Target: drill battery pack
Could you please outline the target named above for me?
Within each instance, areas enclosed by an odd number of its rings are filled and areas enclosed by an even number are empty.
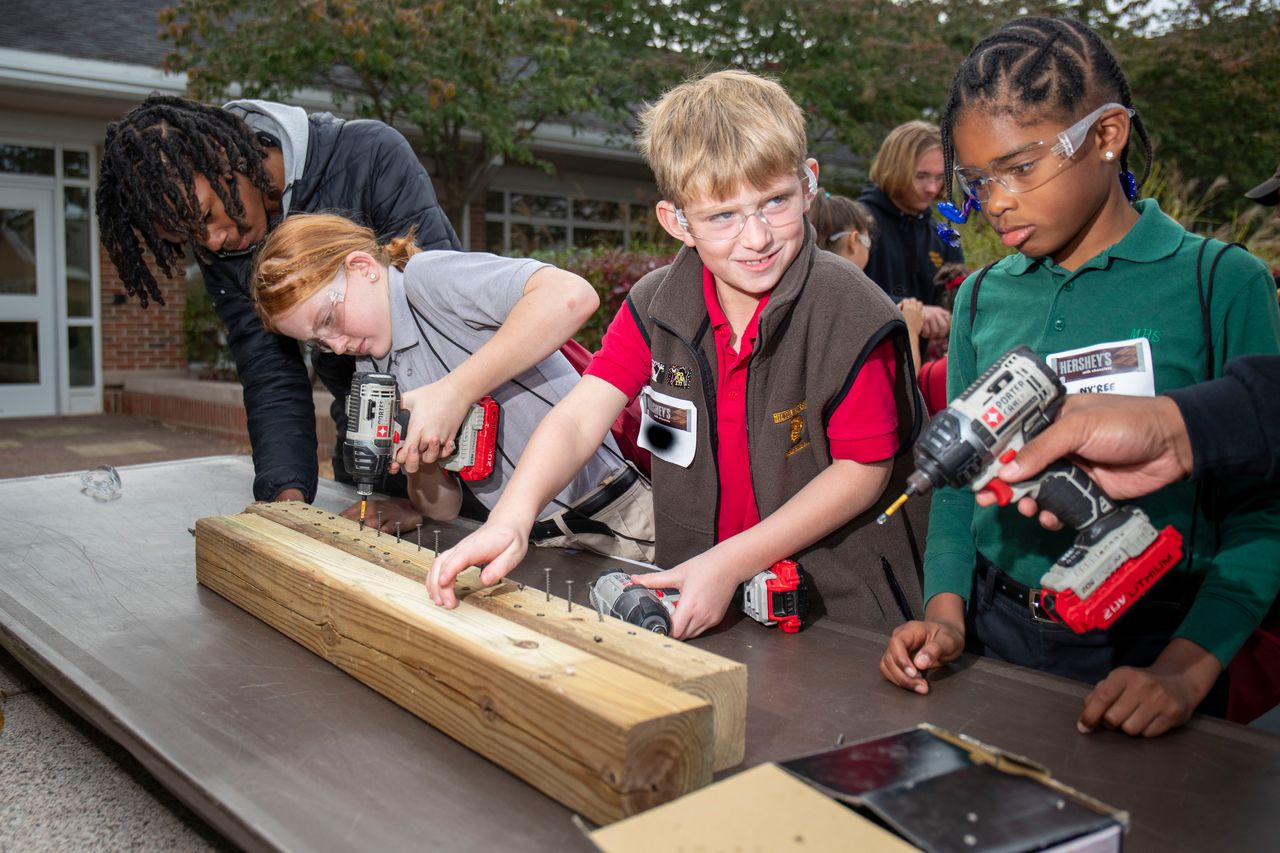
[[[472,482],[486,479],[494,471],[499,414],[499,406],[492,396],[485,396],[475,403],[460,427],[454,453],[440,461],[441,468],[457,473],[462,480]]]
[[[1040,606],[1056,620],[1078,634],[1094,630],[1107,630],[1183,557],[1182,536],[1171,526],[1166,526],[1140,555],[1129,560],[1113,573],[1084,599],[1069,589],[1061,591],[1041,590]]]

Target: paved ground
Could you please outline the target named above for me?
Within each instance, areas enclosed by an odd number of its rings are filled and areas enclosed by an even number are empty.
[[[90,415],[73,417],[0,419],[0,478],[20,477],[80,470],[106,464],[118,467],[128,465],[223,454],[247,454],[250,447],[202,432],[171,427],[128,415]]]
[[[180,851],[229,850],[235,849],[154,780],[127,752],[79,718],[23,669],[8,653],[0,649],[0,814],[0,853],[85,850]],[[249,447],[196,431],[177,429],[123,414],[71,417],[0,420],[0,479],[87,469],[103,464],[120,466],[203,456],[248,453]]]
[[[0,649],[0,714],[4,715],[0,738],[0,851],[214,851],[235,849],[153,779],[128,753],[81,719],[38,683],[6,652]]]

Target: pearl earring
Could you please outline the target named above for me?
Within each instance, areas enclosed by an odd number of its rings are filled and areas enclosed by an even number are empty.
[[[1108,161],[1114,160],[1115,155],[1113,151],[1106,151],[1104,154],[1104,158]]]
[[[377,273],[376,272],[368,274],[368,277],[370,281],[376,281],[378,277]]]

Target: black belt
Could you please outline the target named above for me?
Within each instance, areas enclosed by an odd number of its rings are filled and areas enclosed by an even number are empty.
[[[619,474],[588,498],[563,513],[563,522],[570,532],[577,534],[595,534],[612,535],[613,531],[605,524],[589,517],[603,510],[626,493],[636,481],[639,475],[636,469],[627,464]],[[531,527],[530,538],[535,541],[562,536],[563,532],[553,520],[538,521]]]
[[[1027,586],[1015,580],[981,557],[978,562],[979,583],[989,583],[995,593],[1022,606],[1033,621],[1054,624],[1060,624],[1045,608],[1046,598],[1051,601],[1055,595],[1054,591]]]

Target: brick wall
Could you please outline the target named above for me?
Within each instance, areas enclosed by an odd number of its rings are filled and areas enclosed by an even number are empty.
[[[146,309],[140,308],[136,296],[116,304],[125,292],[117,271],[104,250],[99,247],[101,279],[102,353],[104,371],[123,370],[170,370],[186,368],[185,344],[182,321],[186,300],[185,280],[170,281],[158,276],[166,302],[163,307],[151,301]]]
[[[193,379],[180,383],[188,386],[179,393],[165,393],[161,390],[153,391],[132,389],[127,386],[118,392],[118,413],[133,415],[167,424],[205,431],[241,444],[247,453],[250,443],[247,428],[247,415],[242,403],[223,400],[220,394],[209,394],[213,399],[197,399],[201,383]],[[319,393],[316,407],[317,457],[320,462],[329,462],[335,444],[335,425],[329,414],[328,397]]]

